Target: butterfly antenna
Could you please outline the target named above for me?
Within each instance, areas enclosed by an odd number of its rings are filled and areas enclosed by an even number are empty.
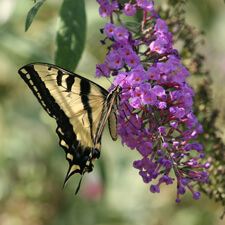
[[[113,83],[111,81],[106,75],[100,67],[95,67],[98,69],[99,69],[104,76],[106,79],[107,77],[107,79],[112,86]]]

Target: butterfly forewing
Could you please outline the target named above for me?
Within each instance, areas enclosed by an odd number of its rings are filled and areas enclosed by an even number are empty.
[[[117,129],[116,110],[118,109],[119,97],[118,88],[109,93],[103,88],[95,83],[76,74],[51,64],[41,63],[33,63],[20,68],[19,73],[37,98],[40,103],[50,116],[56,119],[57,125],[56,131],[59,137],[59,143],[66,153],[66,157],[69,162],[69,169],[66,177],[65,182],[75,173],[79,173],[82,175],[86,172],[92,171],[92,163],[94,159],[99,158],[102,132],[108,117],[111,125],[109,126],[111,135],[115,141],[117,134]]]

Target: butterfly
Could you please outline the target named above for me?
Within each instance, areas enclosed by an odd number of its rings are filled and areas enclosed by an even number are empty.
[[[20,68],[18,72],[29,87],[47,113],[56,120],[57,126],[56,132],[59,138],[59,144],[64,150],[69,164],[69,168],[64,182],[64,186],[70,177],[76,173],[81,174],[81,178],[75,193],[76,195],[79,190],[82,178],[84,173],[93,171],[93,161],[100,157],[101,138],[107,119],[110,133],[113,140],[117,140],[117,113],[120,103],[120,94],[123,88],[119,86],[115,86],[113,90],[109,92],[97,84],[83,77],[52,64],[44,63],[32,63]]]

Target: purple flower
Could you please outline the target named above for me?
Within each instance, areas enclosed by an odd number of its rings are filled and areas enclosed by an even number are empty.
[[[140,84],[139,88],[144,92],[146,92],[150,90],[151,88],[151,84],[147,83],[143,83],[141,84]]]
[[[131,90],[131,96],[134,97],[139,97],[139,99],[142,95],[142,91],[143,92],[141,88],[139,87],[137,87]]]
[[[172,72],[172,69],[170,64],[167,64],[162,62],[158,62],[156,66],[156,67],[158,70],[160,74],[168,74]],[[167,78],[168,80],[168,77]]]
[[[187,127],[187,128],[191,129],[193,126],[194,128],[194,126],[198,121],[196,117],[191,110],[187,115],[187,119],[188,119],[186,123],[185,123]]]
[[[130,104],[132,107],[137,109],[140,108],[140,107],[142,104],[141,98],[139,97],[134,97],[131,99],[131,103]]]
[[[184,195],[186,191],[186,189],[182,186],[178,188],[178,193],[182,195]]]
[[[142,145],[139,145],[137,148],[137,150],[141,153],[139,154],[143,154],[141,155],[145,157],[149,156],[153,148],[152,143],[148,142],[146,142]]]
[[[133,70],[129,73],[129,77],[128,75],[127,79],[131,84],[132,86],[136,87],[140,85],[144,80],[144,71],[139,70],[135,69],[137,70]]]
[[[116,27],[115,25],[109,22],[106,23],[104,29],[105,27],[105,34],[110,38],[112,38],[114,33],[114,31]]]
[[[174,141],[173,144],[173,146],[179,146],[180,144],[180,142],[176,141]]]
[[[163,148],[168,148],[169,144],[170,143],[164,142],[163,143]]]
[[[164,54],[166,51],[167,49],[166,45],[167,47],[167,42],[161,38],[157,38],[156,41],[151,42],[151,45],[150,43],[149,48],[153,51],[158,53],[159,54]]]
[[[190,77],[190,73],[189,72],[184,66],[180,65],[179,67],[181,72],[184,77]],[[193,95],[194,95],[193,89],[192,91]]]
[[[116,41],[120,43],[126,43],[128,39],[128,35],[129,37],[127,29],[123,27],[116,27],[114,31],[114,35],[113,36]]]
[[[169,160],[165,160],[163,164],[163,165],[166,169],[170,169],[172,165],[172,162]]]
[[[175,178],[171,178],[166,175],[163,175],[160,179],[160,181],[166,183],[166,185],[172,184],[174,179]]]
[[[170,125],[172,127],[175,129],[178,127],[178,123],[176,122],[171,122]]]
[[[138,160],[133,162],[133,167],[140,170],[142,169],[142,164],[141,160]]]
[[[166,109],[167,107],[167,103],[165,102],[159,101],[156,103],[156,107],[160,109]]]
[[[111,1],[109,0],[95,0],[101,5],[103,5]]]
[[[185,93],[190,93],[191,96],[194,96],[194,92],[192,88],[190,87],[188,83],[185,83],[183,87],[183,90],[181,90]]]
[[[155,94],[161,98],[162,100],[166,100],[167,98],[167,94],[166,96],[165,90],[162,86],[158,85],[155,85],[152,89],[155,93]]]
[[[152,185],[150,187],[150,191],[153,193],[157,193],[155,192],[160,193],[160,190],[158,185]]]
[[[158,19],[157,18],[155,26],[155,30],[160,33],[167,33],[168,31],[168,26],[164,20]]]
[[[129,45],[124,45],[126,46],[122,46],[119,50],[120,55],[124,58],[122,59],[124,59],[129,56],[135,53],[133,52],[135,51],[133,51],[131,46]]]
[[[210,167],[210,163],[208,162],[207,161],[204,165],[205,170],[206,169],[209,169]]]
[[[141,7],[147,7],[148,3],[148,1],[146,0],[136,0],[138,6]]]
[[[122,12],[127,16],[132,16],[136,14],[136,8],[131,5],[132,4],[126,3],[125,2],[125,6],[123,11]]]
[[[149,190],[153,193],[159,193],[161,183],[172,184],[175,179],[170,177],[173,170],[178,184],[176,202],[180,202],[180,195],[184,195],[188,189],[193,193],[194,199],[198,199],[201,195],[192,189],[190,185],[195,181],[209,183],[208,173],[204,170],[210,168],[210,163],[201,164],[199,160],[204,157],[202,145],[194,141],[198,134],[204,132],[192,110],[194,92],[185,79],[191,75],[186,68],[181,65],[181,59],[177,50],[173,48],[173,41],[172,33],[168,32],[168,26],[165,21],[161,19],[154,9],[154,5],[152,0],[136,0],[136,2],[125,3],[112,0],[97,0],[100,6],[99,11],[102,17],[109,15],[111,22],[105,23],[105,34],[110,42],[109,47],[109,52],[104,63],[96,65],[96,77],[112,75],[114,79],[109,91],[113,89],[116,85],[120,85],[123,90],[120,95],[121,100],[118,115],[118,133],[121,137],[123,146],[125,143],[131,150],[136,149],[140,154],[141,159],[134,161],[133,166],[140,171],[139,173],[145,183],[151,183],[153,180],[158,181],[158,185],[151,185]],[[122,26],[116,27],[113,23],[115,14],[122,14],[129,16],[136,14],[136,9],[143,11],[143,17],[142,26],[133,29],[126,27],[126,23],[121,22]],[[143,52],[142,46],[148,46]]]
[[[139,56],[135,54],[130,54],[132,55],[128,55],[125,59],[125,61],[129,67],[133,68],[132,69],[136,67],[140,64],[140,57]]]
[[[182,185],[185,186],[191,182],[191,180],[187,178],[183,178],[181,181]]]
[[[156,104],[157,100],[157,97],[154,91],[151,90],[147,92],[142,98],[143,103],[148,105],[152,105]]]
[[[194,192],[193,197],[196,201],[197,200],[199,199],[201,194],[198,192]]]
[[[125,79],[128,74],[124,71],[120,71],[114,79],[113,82],[116,86],[118,85],[123,86],[123,80],[125,83],[126,80]]]
[[[104,18],[105,17],[111,14],[114,9],[115,8],[111,5],[107,3],[105,4],[100,5],[99,12],[100,16]]]
[[[197,124],[196,127],[197,134],[198,133],[202,133],[203,132],[203,128],[201,124]]]
[[[201,153],[203,150],[203,148],[201,144],[194,142],[191,144],[193,150],[197,150],[196,151]]]
[[[186,79],[181,72],[177,71],[179,72],[176,72],[173,76],[173,80],[178,83],[183,84],[181,83],[185,82]]]
[[[165,127],[161,126],[157,128],[159,129],[158,130],[160,134],[166,135]]]
[[[145,79],[148,81],[149,80],[159,80],[160,76],[160,74],[157,68],[153,67],[151,67],[146,71],[145,75]]]
[[[143,9],[151,12],[153,16],[157,17],[158,16],[156,12],[155,11],[153,6],[154,6],[153,0],[149,0],[151,1],[149,2],[146,0],[136,0],[138,6],[139,6]]]
[[[149,183],[151,180],[151,179],[147,173],[146,171],[141,171],[140,170],[139,175],[141,175],[143,180],[145,183]]]
[[[186,93],[183,97],[184,101],[183,99],[185,107],[192,107],[193,103],[193,101],[192,96],[188,93]]]
[[[181,119],[185,116],[185,112],[184,108],[172,107],[171,108],[170,106],[169,111],[174,114],[174,116],[180,119]]]
[[[110,69],[119,69],[123,67],[124,63],[122,60],[122,58],[117,52],[113,51],[114,52],[110,52],[107,57],[108,63],[108,65]]]
[[[190,151],[192,149],[192,145],[190,144],[186,144],[184,147],[185,151]]]
[[[108,66],[107,60],[106,62],[105,60],[104,64],[97,64],[96,67],[96,73],[95,77],[98,78],[102,76],[106,77],[110,77],[110,72],[111,72]]]
[[[137,144],[136,140],[131,134],[128,139],[127,137],[126,144],[127,146],[132,149],[132,150],[136,148],[136,144]]]

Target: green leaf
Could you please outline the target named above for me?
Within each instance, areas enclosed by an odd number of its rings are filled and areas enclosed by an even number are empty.
[[[132,21],[127,21],[126,23],[125,21],[125,25],[132,28],[137,28],[141,26],[141,23],[140,22]]]
[[[30,9],[30,11],[28,13],[25,24],[25,32],[28,30],[33,20],[39,9],[45,1],[46,0],[42,0],[38,2]]]
[[[57,45],[55,57],[55,63],[59,66],[69,70],[74,71],[81,57],[84,48],[86,35],[86,20],[85,7],[84,0],[74,1],[76,0],[64,0],[61,8],[60,15],[60,22],[59,27],[57,33],[56,45]]]

